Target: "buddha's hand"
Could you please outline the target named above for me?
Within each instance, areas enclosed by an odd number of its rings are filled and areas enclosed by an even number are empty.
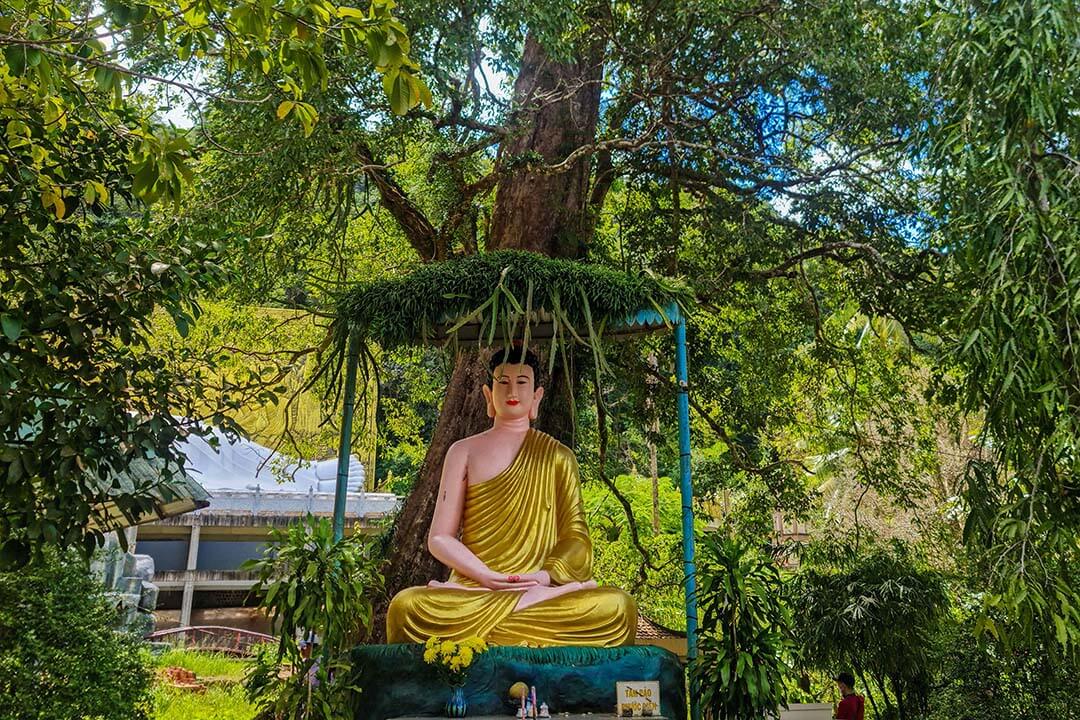
[[[476,578],[476,581],[483,587],[494,590],[527,590],[538,585],[537,581],[532,577],[536,573],[525,575],[511,574],[507,575],[494,573],[492,570]]]
[[[534,581],[537,586],[548,587],[553,584],[549,573],[545,570],[541,570],[533,573],[524,574],[519,576],[522,581]]]

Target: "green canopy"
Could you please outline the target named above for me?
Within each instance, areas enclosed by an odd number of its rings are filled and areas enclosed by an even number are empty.
[[[473,342],[483,346],[503,342],[508,338],[584,344],[597,349],[599,338],[649,331],[673,324],[671,313],[691,302],[692,296],[683,284],[645,272],[630,274],[589,262],[547,258],[532,252],[504,250],[419,266],[406,275],[358,283],[340,298],[332,330],[338,352],[345,352],[351,336],[362,343],[373,342],[386,349],[410,345]]]

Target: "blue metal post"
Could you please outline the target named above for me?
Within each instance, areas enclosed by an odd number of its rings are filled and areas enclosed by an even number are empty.
[[[697,655],[697,612],[693,504],[693,493],[691,481],[691,458],[686,331],[685,319],[680,315],[675,325],[676,364],[680,459],[680,485],[682,506],[683,556],[685,580],[687,643],[687,661],[693,662]],[[701,716],[698,694],[690,689],[691,720],[699,720]]]
[[[342,539],[344,532],[344,523],[347,498],[349,461],[356,389],[356,379],[359,354],[356,337],[350,336],[347,352],[342,422],[340,434],[333,521],[333,533],[335,541]]]

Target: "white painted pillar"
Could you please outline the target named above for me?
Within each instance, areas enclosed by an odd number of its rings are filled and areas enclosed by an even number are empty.
[[[187,562],[181,607],[180,622],[180,627],[186,627],[190,625],[194,590],[194,583],[198,557],[201,525],[197,524],[192,524],[188,549]]]

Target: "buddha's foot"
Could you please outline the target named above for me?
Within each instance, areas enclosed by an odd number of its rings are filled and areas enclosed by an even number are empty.
[[[557,586],[539,586],[526,591],[521,596],[515,608],[515,613],[536,604],[564,595],[581,590],[594,589],[599,586],[593,579],[585,582],[573,582]]]

